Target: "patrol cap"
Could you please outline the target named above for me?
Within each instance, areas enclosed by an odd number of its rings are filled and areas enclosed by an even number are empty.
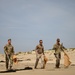
[[[11,41],[11,39],[8,39],[8,41]]]
[[[57,40],[58,41],[60,42],[60,39],[58,37]]]

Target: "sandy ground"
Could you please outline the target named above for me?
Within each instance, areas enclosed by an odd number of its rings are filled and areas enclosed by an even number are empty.
[[[61,64],[59,69],[56,69],[55,66],[55,61],[54,52],[53,51],[45,52],[46,57],[48,58],[48,63],[47,61],[46,68],[44,69],[40,69],[40,65],[41,65],[39,60],[38,69],[34,69],[34,65],[35,63],[36,56],[34,52],[30,54],[26,54],[22,53],[17,55],[18,60],[19,60],[18,64],[14,64],[13,67],[14,69],[18,69],[17,70],[16,72],[6,73],[0,73],[0,75],[41,75],[39,74],[44,75],[57,75],[55,74],[60,75],[75,75],[75,50],[73,51],[66,51],[66,52],[69,56],[70,57],[70,61],[72,62],[70,66],[68,68],[64,68],[64,64],[63,66],[64,63],[63,54],[62,52]],[[5,68],[5,62],[0,62],[0,72],[3,71],[7,70]],[[0,61],[5,61],[4,55],[0,54]],[[28,66],[33,68],[32,70],[23,70],[25,67],[29,67]],[[22,70],[20,70],[21,68]]]
[[[49,64],[48,62],[45,69],[40,69],[40,64],[38,65],[38,69],[34,69],[34,65],[35,64],[29,64],[29,66],[33,68],[32,70],[22,70],[14,72],[8,73],[0,73],[0,75],[18,75],[16,74],[21,75],[41,75],[39,74],[44,75],[57,75],[55,74],[60,75],[67,75],[65,74],[70,75],[75,75],[75,65],[68,66],[70,67],[68,68],[64,68],[62,64],[60,69],[58,69],[54,68],[54,64],[49,63],[51,64]],[[17,69],[23,69],[28,66],[28,64],[24,63],[20,63],[14,67]],[[0,70],[3,71],[5,70],[5,65],[4,64],[0,64]]]

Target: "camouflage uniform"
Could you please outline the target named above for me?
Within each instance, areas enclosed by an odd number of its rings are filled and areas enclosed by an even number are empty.
[[[61,55],[61,51],[65,51],[62,49],[66,49],[65,48],[61,43],[60,45],[56,44],[53,46],[53,48],[55,51],[54,56],[55,54],[56,60],[56,68],[59,68],[60,64]]]
[[[5,46],[4,47],[5,56],[6,62],[6,69],[8,69],[9,63],[10,61],[10,70],[12,68],[13,64],[13,60],[14,48],[10,43],[10,45],[8,44]]]
[[[36,58],[35,69],[37,67],[40,57],[41,59],[41,68],[44,68],[44,49],[43,45],[41,46],[40,44],[36,46]]]

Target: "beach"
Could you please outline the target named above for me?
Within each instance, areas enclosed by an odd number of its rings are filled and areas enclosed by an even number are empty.
[[[0,54],[0,70],[0,75],[21,75],[19,74],[26,75],[40,75],[38,74],[45,75],[57,75],[55,74],[60,75],[64,75],[62,74],[67,75],[65,74],[72,75],[70,74],[75,75],[75,56],[74,58],[75,54],[75,50],[69,50],[65,51],[68,55],[70,58],[71,64],[68,68],[64,68],[64,53],[62,52],[61,64],[59,69],[55,68],[55,60],[54,51],[52,50],[45,50],[45,55],[48,59],[48,61],[46,65],[45,69],[41,69],[41,65],[40,67],[41,64],[40,60],[39,63],[36,70],[35,68],[34,70],[34,68],[36,57],[35,51],[26,52],[22,52],[16,53],[16,55],[18,62],[16,65],[14,62],[13,67],[13,69],[17,71],[15,72],[6,72],[4,71],[6,71],[5,66],[5,58],[4,54]],[[33,69],[26,69],[24,68],[29,67]],[[1,73],[2,72],[3,72],[5,73]]]

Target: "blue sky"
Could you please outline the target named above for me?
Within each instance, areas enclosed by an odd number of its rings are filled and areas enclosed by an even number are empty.
[[[57,38],[59,38],[61,39],[61,43],[63,43],[66,48],[73,48],[71,47],[75,48],[75,0],[0,0],[0,53],[3,52],[3,48],[4,46],[7,42],[8,38],[10,38],[12,39],[12,43],[14,47],[16,52],[23,51],[23,52],[35,49],[35,47],[39,42],[40,39],[42,39],[44,43],[43,42],[45,49],[51,49],[53,45],[56,41]]]

